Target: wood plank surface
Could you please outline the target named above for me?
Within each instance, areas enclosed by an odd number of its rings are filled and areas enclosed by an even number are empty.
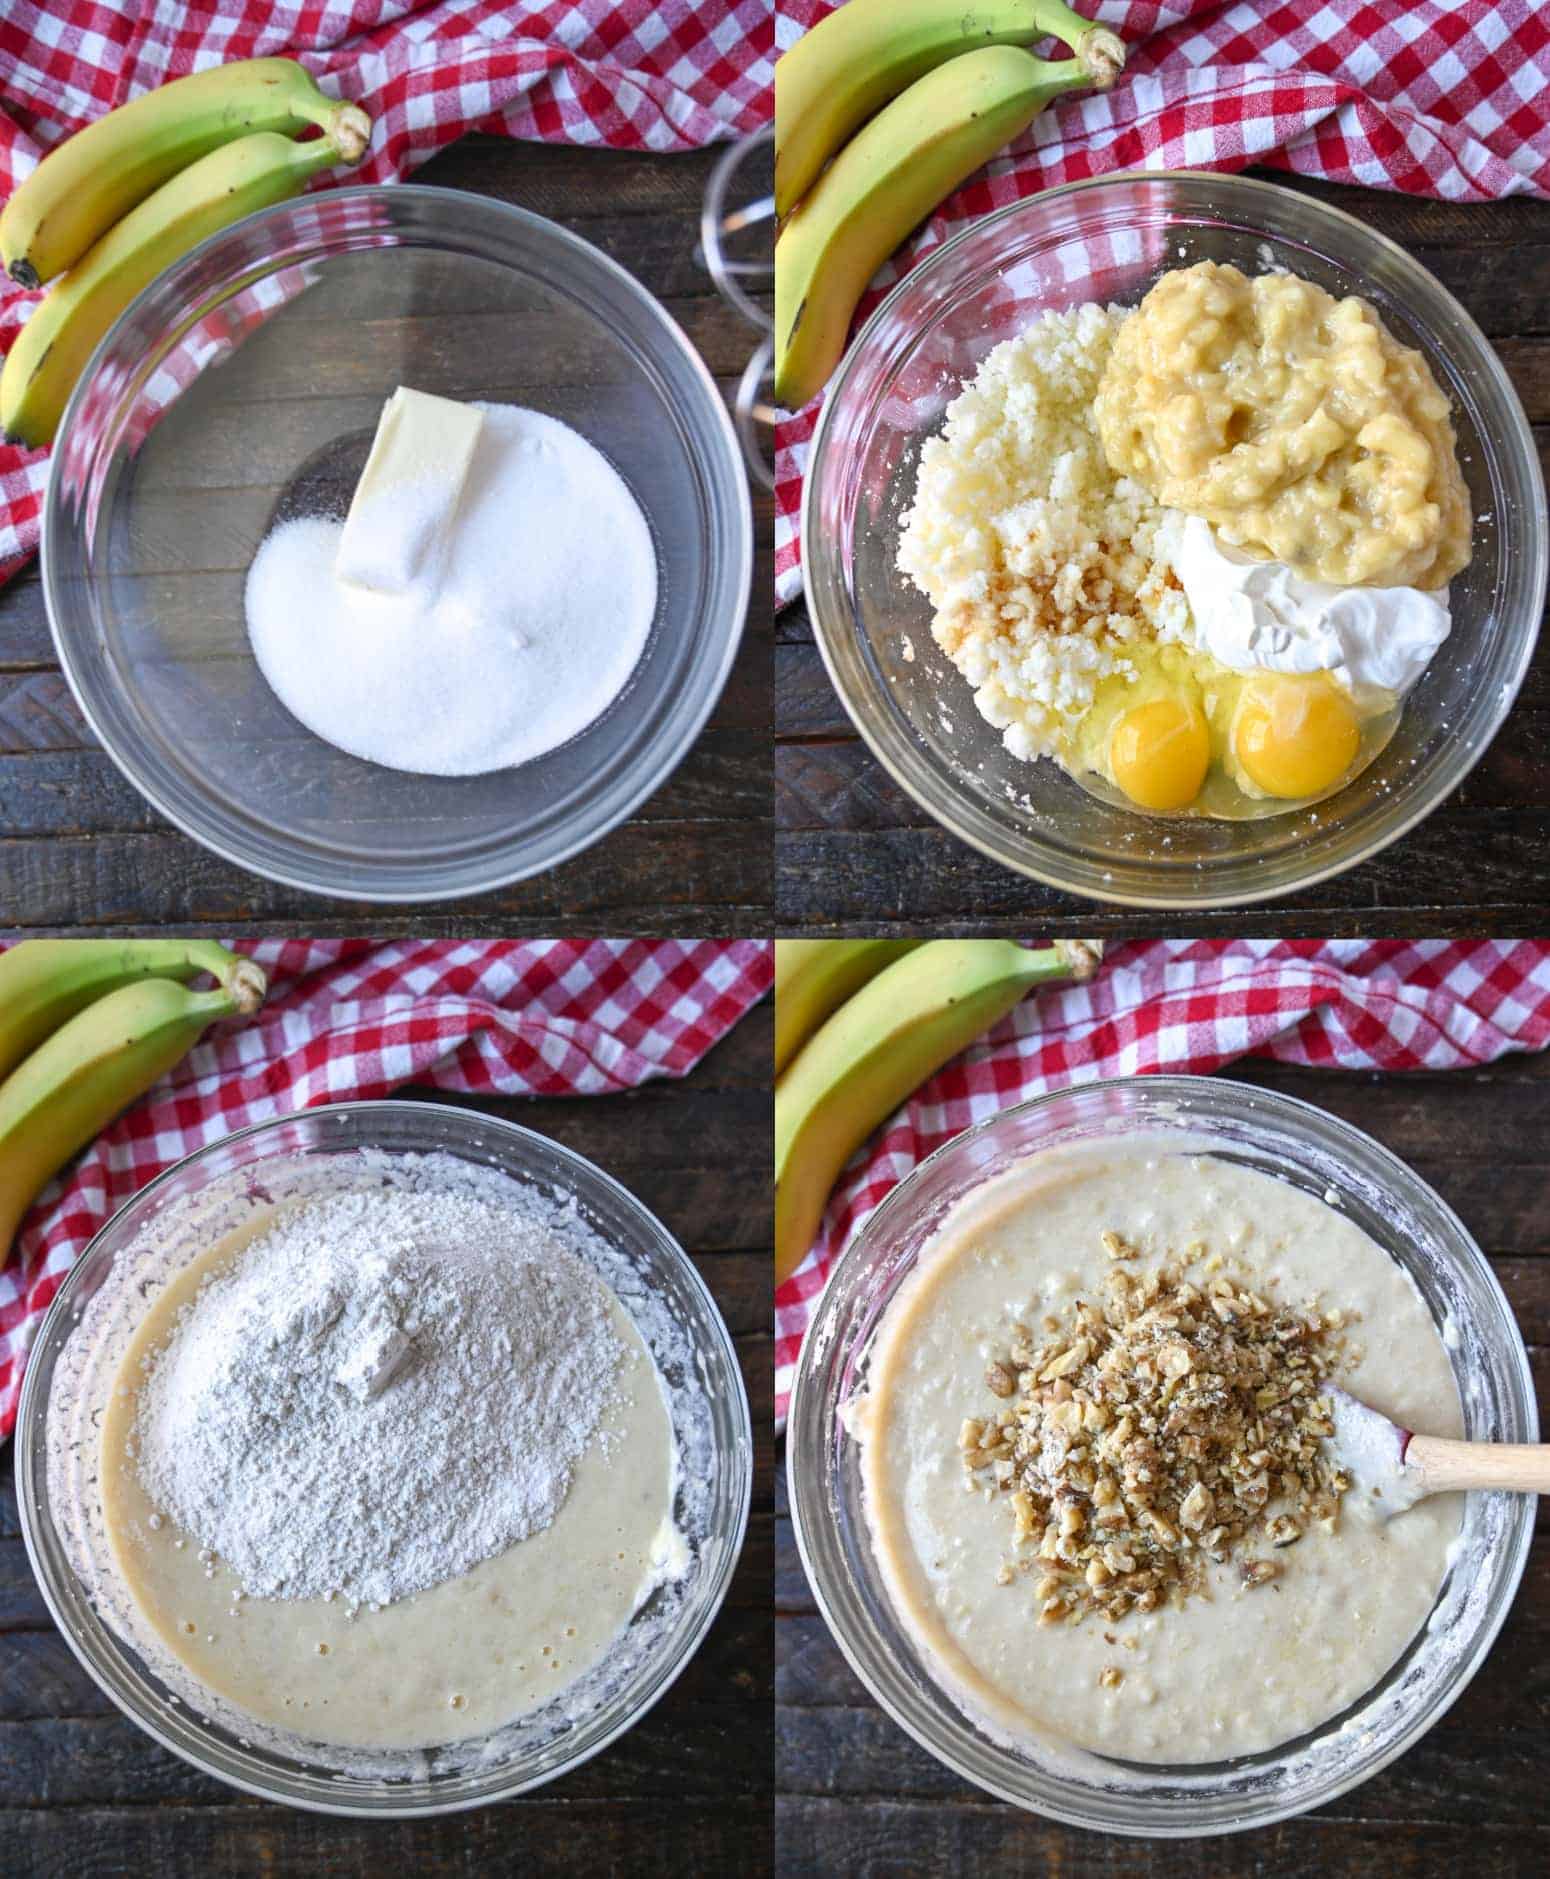
[[[781,611],[776,622],[776,911],[780,930],[824,935],[938,924],[966,934],[1020,931],[1031,915],[1057,930],[1144,935],[1158,930],[1157,913],[1091,905],[1005,870],[941,829],[891,780],[856,734],[824,671],[803,602]],[[1325,934],[1522,932],[1542,929],[1550,884],[1550,644],[1541,643],[1517,707],[1467,783],[1423,824],[1372,862],[1292,898],[1242,910],[1170,914],[1163,920],[1169,933]],[[1534,426],[1542,462],[1550,458],[1550,203],[1520,198],[1480,205],[1447,204],[1277,175],[1272,179],[1347,210],[1407,247],[1456,295],[1497,348]]]
[[[1539,1874],[1550,1861],[1550,1828],[1542,1774],[1550,1754],[1550,1516],[1542,1516],[1520,1594],[1488,1659],[1450,1713],[1390,1768],[1325,1809],[1274,1828],[1214,1841],[1132,1841],[1068,1829],[994,1800],[952,1774],[916,1744],[876,1705],[834,1644],[806,1581],[789,1523],[783,1441],[778,1450],[775,1546],[777,1847],[784,1876],[843,1874],[849,1879],[934,1879],[938,1874],[1121,1879],[1289,1879],[1338,1874],[1424,1879],[1447,1873],[1497,1876]],[[1365,1130],[1409,1163],[1454,1207],[1492,1262],[1530,1347],[1542,1402],[1550,1375],[1550,1175],[1543,1149],[1550,1117],[1550,1056],[1511,1056],[1478,1071],[1398,1076],[1342,1074],[1263,1062],[1234,1064],[1225,1075],[1313,1102]]]
[[[750,1533],[722,1613],[672,1689],[637,1727],[573,1774],[514,1802],[433,1821],[376,1823],[323,1819],[249,1800],[159,1749],[104,1696],[51,1623],[20,1539],[9,1446],[0,1465],[0,1872],[49,1879],[158,1873],[185,1879],[246,1879],[255,1873],[373,1879],[390,1872],[457,1875],[763,1873],[771,1869],[773,1491],[771,1427],[773,1373],[769,1182],[771,1008],[766,1000],[686,1077],[596,1099],[470,1099],[432,1090],[404,1093],[514,1119],[597,1161],[651,1208],[689,1250],[732,1331],[750,1393],[757,1451]]]
[[[249,933],[547,933],[556,929],[749,934],[769,930],[772,900],[770,720],[771,584],[769,505],[756,505],[757,563],[744,641],[724,694],[690,755],[657,794],[605,840],[547,875],[474,899],[417,910],[328,900],[270,884],[210,854],[168,825],[118,772],[83,721],[55,660],[36,565],[0,590],[0,931],[103,930],[240,926]],[[695,255],[702,191],[717,151],[657,156],[469,138],[456,143],[417,173],[416,182],[490,195],[554,219],[596,244],[655,293],[689,336],[724,392],[731,392],[757,336],[718,296]],[[410,317],[395,307],[353,323],[351,344],[333,356],[322,381],[277,347],[264,379],[276,402],[232,469],[231,412],[178,451],[175,502],[198,509],[206,539],[248,541],[236,520],[268,502],[277,464],[296,462],[296,438],[371,426],[377,402],[363,394],[371,358],[412,349],[419,381],[432,390],[440,383],[434,278],[414,281]],[[540,322],[521,370],[559,408],[571,369],[564,321]],[[166,614],[218,633],[230,614],[206,607],[169,584]],[[259,752],[250,786],[260,792],[265,766],[286,764],[284,748]],[[459,319],[491,325],[493,347],[503,315],[471,307]]]

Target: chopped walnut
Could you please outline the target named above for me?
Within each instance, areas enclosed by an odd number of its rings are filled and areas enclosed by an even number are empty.
[[[1323,1444],[1333,1428],[1324,1383],[1332,1376],[1350,1314],[1321,1310],[1299,1313],[1272,1303],[1197,1242],[1189,1252],[1211,1275],[1197,1284],[1171,1264],[1143,1273],[1132,1263],[1138,1251],[1115,1232],[1102,1240],[1114,1263],[1106,1274],[1103,1301],[1075,1300],[1062,1316],[1044,1316],[1042,1338],[1020,1323],[1009,1356],[988,1363],[984,1381],[998,1405],[989,1415],[965,1418],[958,1437],[968,1480],[1011,1502],[1013,1563],[1036,1569],[1039,1622],[1075,1621],[1093,1611],[1114,1622],[1206,1594],[1206,1571],[1260,1537],[1276,1549],[1296,1543],[1313,1520],[1332,1533],[1348,1478],[1331,1466]],[[1238,1569],[1244,1587],[1267,1585],[1283,1570],[1276,1561],[1245,1556]]]
[[[1211,1492],[1198,1480],[1188,1491],[1180,1507],[1180,1520],[1184,1528],[1194,1531],[1202,1529],[1212,1518],[1214,1504]]]

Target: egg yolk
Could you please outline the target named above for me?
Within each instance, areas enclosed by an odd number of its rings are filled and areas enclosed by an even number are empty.
[[[1109,741],[1109,765],[1116,786],[1141,808],[1159,811],[1182,809],[1194,801],[1204,782],[1210,760],[1210,739],[1205,719],[1198,707],[1180,696],[1161,696],[1130,708],[1116,720]]]
[[[1248,779],[1269,796],[1285,799],[1309,798],[1329,789],[1342,778],[1357,757],[1361,732],[1354,710],[1342,694],[1326,680],[1291,678],[1257,683],[1245,689],[1232,736],[1237,759]]]

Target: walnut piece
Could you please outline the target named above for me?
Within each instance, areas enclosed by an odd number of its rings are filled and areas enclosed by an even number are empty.
[[[967,1479],[991,1495],[1006,1495],[1012,1516],[1010,1566],[1022,1573],[1036,1567],[1038,1622],[1078,1621],[1093,1611],[1110,1621],[1175,1605],[1204,1592],[1208,1568],[1243,1551],[1238,1574],[1245,1589],[1270,1584],[1284,1568],[1245,1551],[1256,1538],[1280,1550],[1299,1541],[1313,1520],[1332,1534],[1348,1479],[1331,1465],[1324,1443],[1333,1431],[1329,1401],[1321,1392],[1344,1353],[1342,1334],[1352,1315],[1335,1310],[1292,1311],[1263,1297],[1218,1254],[1195,1242],[1187,1257],[1209,1276],[1193,1283],[1178,1264],[1138,1271],[1136,1249],[1113,1231],[1101,1238],[1110,1259],[1101,1304],[1077,1298],[1062,1314],[1045,1316],[1041,1344],[1025,1324],[1015,1326],[1013,1351],[987,1365],[984,1379],[997,1407],[965,1418],[958,1439]]]

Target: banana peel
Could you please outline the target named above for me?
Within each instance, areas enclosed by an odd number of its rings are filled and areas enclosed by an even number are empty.
[[[144,978],[161,977],[187,982],[206,972],[228,989],[259,970],[252,962],[211,940],[125,939],[26,939],[0,953],[0,1080],[4,1078],[69,1019],[111,991]]]
[[[370,120],[358,106],[326,96],[303,66],[288,57],[233,62],[171,81],[116,108],[58,144],[10,196],[0,214],[0,261],[19,286],[36,288],[73,266],[102,235],[152,192],[206,154],[251,132],[268,131],[289,136],[315,126],[343,150],[370,135]]]
[[[1028,126],[1050,100],[1093,83],[1089,68],[1078,60],[1048,63],[1014,46],[990,46],[952,59],[915,81],[877,115],[841,150],[781,228],[776,244],[775,398],[781,408],[797,411],[820,393],[842,356],[858,301],[881,265],[948,195]]]
[[[1035,951],[1001,940],[928,941],[872,978],[809,1039],[777,1082],[775,1097],[775,1256],[777,1284],[797,1269],[815,1239],[832,1187],[852,1154],[914,1091],[1012,1009],[1035,985],[1092,977],[1102,951],[1092,942],[1063,942]]]
[[[201,993],[173,979],[145,978],[116,988],[74,1015],[33,1051],[0,1086],[0,1248],[9,1248],[26,1212],[48,1181],[119,1115],[181,1061],[211,1023],[258,1010],[267,987],[264,973],[252,961],[243,960],[231,983]]]
[[[13,343],[0,374],[0,430],[8,441],[33,449],[51,444],[71,392],[101,339],[130,302],[164,270],[201,241],[262,208],[299,194],[311,177],[350,158],[331,136],[299,144],[277,132],[246,135],[204,156],[150,194],[90,248],[36,308]],[[365,142],[352,133],[347,148],[361,155]]]
[[[1125,45],[1114,33],[1076,13],[1064,0],[850,0],[805,33],[776,63],[776,100],[775,203],[777,218],[783,223],[815,184],[827,164],[875,113],[917,80],[954,57],[989,46],[1031,47],[1045,38],[1059,39],[1088,71],[1090,84],[1104,90],[1115,81],[1125,62]]]
[[[799,1048],[835,1010],[879,972],[924,942],[918,939],[803,940],[778,938],[775,942],[775,1070],[778,1077]]]

